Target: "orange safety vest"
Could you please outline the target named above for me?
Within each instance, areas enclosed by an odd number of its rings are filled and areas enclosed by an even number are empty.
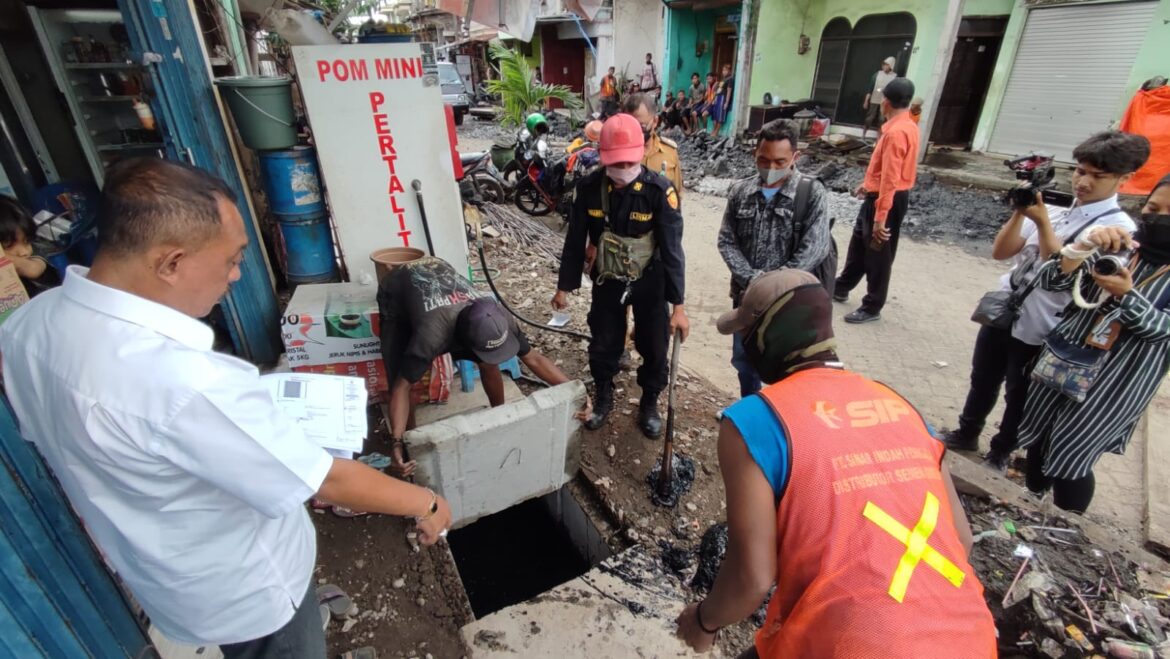
[[[760,392],[782,424],[791,447],[789,480],[777,511],[777,588],[769,604],[766,622],[755,638],[757,651],[763,659],[798,657],[928,657],[985,658],[997,656],[994,621],[983,597],[983,590],[966,557],[951,516],[949,497],[940,469],[944,446],[930,435],[917,410],[888,387],[844,370],[817,368],[798,372]]]

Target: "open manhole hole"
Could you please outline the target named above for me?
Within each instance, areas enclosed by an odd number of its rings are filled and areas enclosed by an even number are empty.
[[[481,618],[507,607],[527,600],[587,572],[612,553],[592,522],[566,487],[555,492],[526,501],[449,533],[448,542],[475,617]]]

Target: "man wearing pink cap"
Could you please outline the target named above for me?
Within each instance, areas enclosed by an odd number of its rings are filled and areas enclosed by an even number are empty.
[[[579,289],[586,259],[586,239],[598,249],[589,274],[594,284],[588,322],[592,336],[589,348],[589,365],[595,384],[593,414],[585,424],[591,431],[601,427],[613,406],[613,384],[624,345],[627,324],[626,305],[633,307],[635,347],[643,359],[636,378],[642,390],[638,423],[645,436],[657,439],[663,430],[656,402],[667,381],[667,349],[670,335],[679,329],[685,341],[690,326],[684,308],[685,259],[682,247],[682,223],[677,192],[668,179],[643,167],[644,139],[640,122],[629,114],[617,114],[604,123],[601,134],[600,155],[602,167],[580,180],[572,207],[553,307],[559,310],[568,307],[567,293]]]

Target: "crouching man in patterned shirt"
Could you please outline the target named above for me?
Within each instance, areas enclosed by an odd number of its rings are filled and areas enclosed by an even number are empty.
[[[765,125],[760,133],[755,156],[759,176],[737,182],[731,188],[718,239],[718,248],[732,275],[731,294],[734,308],[739,308],[744,290],[760,274],[782,268],[800,269],[813,273],[823,282],[832,282],[836,267],[836,249],[832,243],[825,188],[820,182],[797,172],[795,164],[799,158],[797,125],[789,120],[777,120]],[[732,363],[739,374],[741,397],[760,391],[761,381],[756,371],[746,359],[741,339],[737,334],[733,339]]]

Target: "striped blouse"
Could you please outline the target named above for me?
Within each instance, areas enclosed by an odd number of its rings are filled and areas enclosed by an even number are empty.
[[[1154,277],[1160,267],[1139,260],[1131,268],[1135,288],[1121,298],[1110,298],[1100,309],[1084,310],[1070,304],[1055,331],[1070,341],[1081,343],[1099,323],[1117,321],[1122,329],[1085,401],[1079,404],[1037,382],[1030,383],[1020,435],[1021,448],[1048,438],[1042,472],[1049,477],[1075,479],[1087,476],[1104,452],[1123,453],[1138,421],[1155,394],[1170,365],[1170,314],[1166,310],[1170,297],[1170,272]],[[1064,275],[1058,266],[1045,268],[1038,284],[1051,292],[1072,290],[1075,272]],[[1088,273],[1095,256],[1079,267],[1083,273],[1082,292],[1086,300],[1096,300],[1102,292]]]

